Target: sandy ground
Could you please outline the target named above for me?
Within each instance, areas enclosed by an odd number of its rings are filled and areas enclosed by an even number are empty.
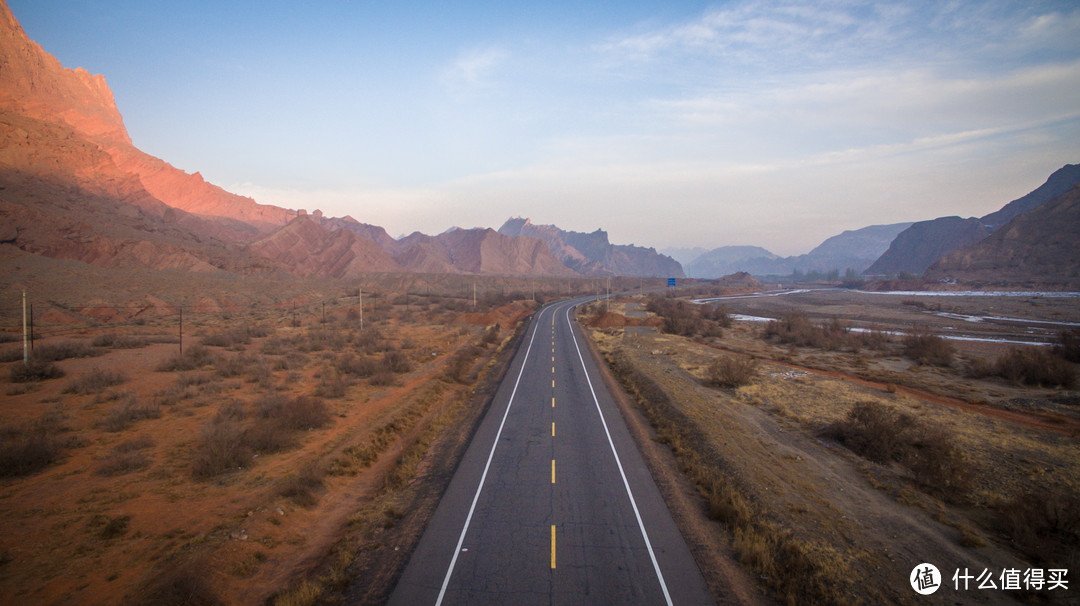
[[[323,398],[332,416],[328,425],[294,434],[295,445],[280,452],[255,455],[239,469],[199,480],[191,472],[202,430],[219,414],[236,414],[243,425],[255,422],[257,399],[268,392],[288,398],[315,393],[340,350],[316,350],[290,362],[289,355],[259,354],[267,340],[321,329],[356,335],[341,309],[330,325],[279,328],[238,348],[208,348],[223,358],[247,356],[266,362],[272,370],[257,380],[250,369],[236,377],[220,377],[215,365],[180,373],[154,370],[177,351],[176,343],[161,343],[135,349],[106,349],[98,356],[59,361],[66,377],[33,384],[13,384],[6,379],[14,362],[3,365],[0,425],[9,441],[46,414],[60,420],[54,435],[65,445],[57,462],[28,476],[0,478],[0,594],[24,604],[116,603],[145,591],[146,583],[164,571],[190,568],[201,583],[230,604],[260,604],[277,591],[294,583],[320,564],[348,527],[388,490],[383,480],[398,463],[398,458],[442,412],[463,402],[470,386],[439,379],[449,355],[467,343],[478,342],[487,325],[500,323],[500,342],[532,308],[523,304],[477,314],[441,315],[425,324],[418,310],[402,310],[410,320],[406,329],[388,317],[379,328],[387,344],[407,355],[413,369],[394,378],[391,385],[374,385],[367,379],[349,379],[343,395]],[[352,465],[346,473],[326,473],[354,447],[371,443],[374,430],[391,424],[399,428],[369,467]],[[136,420],[118,431],[109,431],[102,423],[122,402],[131,400],[146,405],[156,403],[157,417]],[[66,387],[96,368],[123,372],[124,382],[86,394],[64,393]],[[147,458],[139,467],[104,476],[99,469],[116,457],[115,448],[133,441]],[[282,495],[282,481],[317,467],[322,485],[312,488],[310,501]],[[88,343],[94,334],[70,334],[53,339]],[[497,350],[489,344],[472,364],[483,365]],[[381,509],[369,517],[385,525]],[[199,340],[191,334],[185,347]],[[153,326],[136,329],[153,334]]]

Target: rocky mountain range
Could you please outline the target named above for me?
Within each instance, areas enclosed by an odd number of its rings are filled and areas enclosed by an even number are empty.
[[[1022,286],[1035,288],[1080,286],[1080,183],[1063,194],[1016,216],[979,242],[948,254],[933,264],[925,273],[926,279],[955,280],[984,285]]]
[[[833,271],[844,273],[849,269],[858,273],[864,270],[878,258],[897,234],[909,227],[911,223],[899,223],[887,225],[876,225],[854,230],[848,230],[827,239],[806,254],[788,257],[781,257],[763,248],[754,246],[726,246],[715,249],[699,256],[686,266],[687,273],[690,277],[713,278],[742,271],[758,276],[779,276],[790,275],[796,271],[804,273],[816,272],[825,273]]]
[[[582,274],[592,276],[684,277],[683,267],[672,258],[659,253],[654,249],[632,245],[615,245],[610,243],[606,232],[599,229],[590,233],[563,230],[553,225],[535,225],[527,218],[515,217],[506,221],[497,231],[501,234],[513,237],[528,236],[544,241],[555,257],[568,267]]]
[[[1052,174],[1045,183],[1028,194],[1007,204],[999,210],[979,218],[946,217],[914,223],[906,231],[899,233],[886,252],[866,270],[866,274],[890,276],[905,273],[917,276],[922,274],[937,261],[954,252],[976,244],[1013,219],[1071,190],[1080,180],[1080,165],[1066,165]]]
[[[67,69],[26,35],[4,1],[0,0],[0,244],[50,258],[79,261],[105,267],[137,265],[154,269],[241,273],[283,271],[302,276],[349,278],[368,272],[413,272],[577,276],[576,268],[589,275],[682,275],[679,265],[647,248],[610,246],[605,233],[578,234],[547,227],[576,244],[558,243],[559,258],[553,255],[545,240],[526,232],[509,235],[490,229],[451,230],[437,236],[415,233],[400,239],[391,238],[383,228],[345,217],[337,218],[261,204],[206,182],[198,172],[189,174],[134,147],[104,77],[79,69]]]
[[[511,218],[498,229],[452,229],[436,236],[415,233],[395,239],[382,228],[347,217],[333,217],[261,204],[206,182],[199,173],[187,173],[134,147],[105,79],[81,69],[68,69],[27,37],[4,1],[0,0],[0,252],[93,265],[102,268],[137,266],[144,269],[229,274],[290,274],[345,279],[372,272],[413,272],[518,275],[683,277],[683,265],[649,247],[611,244],[606,231],[574,232],[520,218]],[[895,274],[903,272],[990,282],[996,270],[1002,279],[1019,280],[1042,274],[1053,283],[1073,280],[1077,264],[1075,187],[1080,180],[1080,165],[1066,165],[1034,191],[981,218],[948,217],[911,224],[873,226],[839,233],[805,255],[781,257],[759,247],[724,247],[704,253],[686,265],[688,276],[709,278],[745,271],[759,276],[868,269],[868,273]]]

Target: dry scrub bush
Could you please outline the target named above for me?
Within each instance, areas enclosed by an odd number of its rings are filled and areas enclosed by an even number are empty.
[[[796,312],[785,313],[780,319],[767,322],[764,328],[764,336],[786,344],[808,347],[814,347],[834,351],[846,349],[857,352],[866,347],[881,349],[888,344],[888,336],[878,330],[868,333],[856,333],[835,318],[820,326],[814,324],[803,314]]]
[[[1075,490],[1061,486],[1043,486],[1030,493],[1020,493],[996,507],[996,519],[998,526],[1015,548],[1036,563],[1044,563],[1072,568],[1080,565],[1080,497]]]
[[[63,393],[78,394],[83,395],[99,393],[105,389],[125,382],[127,378],[122,372],[103,369],[95,367],[91,369],[84,375],[72,381],[64,388]]]
[[[124,335],[120,335],[113,333],[109,333],[96,336],[91,343],[94,347],[118,349],[135,349],[145,347],[149,345],[151,341],[147,338],[142,336]]]
[[[113,447],[107,456],[99,465],[95,471],[96,475],[107,476],[116,476],[144,469],[150,465],[150,458],[142,451],[153,447],[153,441],[146,436],[122,442]]]
[[[1066,388],[1072,387],[1076,381],[1076,371],[1070,363],[1039,347],[1012,347],[996,361],[993,367],[993,373],[1015,384],[1021,384],[1052,387],[1058,386]]]
[[[319,381],[315,388],[315,395],[319,397],[328,398],[341,398],[345,396],[347,388],[347,384],[342,375],[332,368],[323,370]]]
[[[118,432],[125,429],[138,420],[158,418],[161,416],[159,404],[155,401],[140,403],[132,393],[122,395],[121,402],[110,410],[108,414],[102,421],[102,427],[108,432]]]
[[[708,305],[696,304],[664,297],[651,297],[645,306],[647,310],[658,315],[663,321],[662,330],[666,333],[690,337],[720,337],[724,334],[722,329],[731,326],[731,320],[727,313],[725,308]]]
[[[249,344],[252,338],[259,338],[269,336],[273,331],[269,327],[249,325],[230,329],[207,335],[201,339],[201,344],[207,346],[213,346],[231,349],[242,349],[241,346]]]
[[[66,341],[56,343],[37,345],[30,355],[30,359],[48,362],[54,362],[73,358],[94,357],[102,354],[102,350],[86,345],[85,343],[73,341]]]
[[[317,491],[323,487],[323,473],[316,467],[308,465],[300,469],[297,473],[291,474],[283,479],[277,484],[275,492],[280,496],[288,498],[298,505],[304,507],[311,507],[318,502]]]
[[[32,474],[58,461],[63,452],[70,444],[71,440],[63,439],[58,435],[68,430],[64,424],[64,415],[58,407],[44,413],[36,419],[16,425],[0,427],[0,477],[16,477]]]
[[[344,374],[364,378],[368,377],[379,371],[380,367],[378,362],[365,356],[359,356],[351,352],[340,354],[335,358],[334,365],[338,372]]]
[[[131,594],[125,597],[122,606],[220,606],[224,604],[212,591],[207,582],[212,576],[210,567],[202,563],[190,562],[168,562],[164,567],[164,571],[143,583]]]
[[[476,359],[483,353],[484,349],[475,345],[468,345],[460,349],[450,356],[445,365],[443,371],[443,377],[449,381],[464,384],[470,384],[474,382],[476,377],[470,371]]]
[[[105,460],[100,463],[95,471],[96,475],[109,477],[121,475],[141,470],[149,467],[150,461],[145,453],[137,452],[122,452],[112,451]]]
[[[318,398],[303,396],[291,399],[280,394],[265,394],[254,401],[254,406],[256,418],[248,429],[244,432],[243,439],[247,446],[258,453],[275,453],[292,448],[296,445],[295,432],[300,431],[321,428],[330,422],[331,416],[324,402]]]
[[[229,471],[240,468],[252,457],[239,422],[231,419],[213,420],[203,427],[196,445],[192,465],[192,474],[195,479],[200,480],[208,479]]]
[[[856,404],[844,419],[829,426],[825,431],[826,436],[838,441],[860,456],[884,465],[898,463],[909,470],[916,482],[946,498],[959,499],[965,495],[970,485],[970,479],[966,462],[953,434],[944,428],[929,425],[906,413],[900,412],[877,402],[861,402]]]
[[[14,364],[10,369],[10,381],[14,383],[26,383],[58,378],[64,376],[64,371],[58,366],[52,362],[34,358],[30,358],[27,362]]]
[[[1058,335],[1054,350],[1055,354],[1070,362],[1076,363],[1080,363],[1080,329],[1072,329],[1070,330],[1062,330]]]
[[[935,335],[927,329],[917,328],[903,338],[904,355],[921,365],[931,365],[945,367],[951,366],[955,349],[946,339]]]
[[[396,374],[401,374],[409,372],[412,368],[412,364],[407,355],[400,351],[396,350],[391,350],[384,353],[382,363],[385,369]]]
[[[36,429],[28,429],[11,436],[6,436],[0,443],[0,477],[17,477],[31,474],[45,468],[58,460],[63,451],[63,442],[48,432]]]
[[[747,384],[757,375],[758,367],[758,360],[722,355],[713,360],[706,369],[707,382],[711,385],[718,387],[739,387]]]
[[[306,430],[320,428],[330,423],[330,413],[325,403],[319,398],[307,396],[300,396],[295,398],[285,400],[270,416],[279,420],[287,428],[299,430]]]
[[[184,350],[182,354],[175,355],[163,361],[157,368],[158,371],[165,372],[194,370],[214,364],[218,357],[203,345],[193,345]]]

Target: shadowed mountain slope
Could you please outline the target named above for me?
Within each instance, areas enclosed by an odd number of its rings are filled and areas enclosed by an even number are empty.
[[[1051,286],[1080,287],[1080,184],[1066,193],[1014,218],[992,234],[976,244],[949,254],[929,268],[925,277],[936,279],[952,278],[970,282],[998,285]]]
[[[1049,176],[1046,182],[1028,194],[1010,202],[999,210],[979,218],[944,217],[916,223],[896,237],[885,253],[867,269],[866,273],[876,275],[893,275],[903,272],[920,275],[935,262],[952,252],[974,244],[1014,218],[1037,207],[1067,192],[1080,181],[1080,165],[1066,165]]]

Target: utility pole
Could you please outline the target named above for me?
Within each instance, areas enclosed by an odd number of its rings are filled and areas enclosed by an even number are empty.
[[[28,361],[27,327],[27,314],[26,293],[25,288],[22,292],[22,316],[23,338],[23,346],[24,354],[23,358],[24,364]]]
[[[473,308],[475,309],[476,305],[476,301],[477,297],[476,292],[476,281],[474,277],[473,290]]]
[[[29,334],[30,344],[30,351],[33,352],[34,346],[35,335],[34,334],[34,320],[33,307],[32,302],[29,307],[29,312],[30,330]]]
[[[358,288],[359,308],[360,323],[360,327],[361,333],[363,330],[363,310],[362,291],[362,287]]]
[[[179,309],[179,329],[178,333],[179,337],[179,352],[181,356],[183,352],[182,343],[183,316],[182,305]]]

